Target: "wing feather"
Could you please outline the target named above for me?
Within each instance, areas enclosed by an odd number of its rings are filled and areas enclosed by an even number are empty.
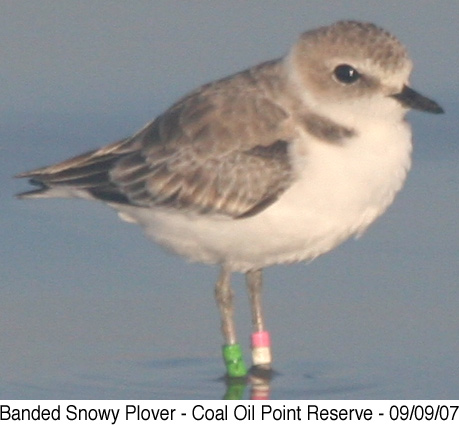
[[[280,196],[294,180],[293,171],[289,153],[289,146],[293,136],[285,131],[284,123],[290,116],[272,97],[272,88],[275,83],[277,62],[271,62],[251,69],[226,79],[204,86],[179,101],[134,136],[98,150],[89,152],[61,163],[22,174],[17,177],[30,177],[31,182],[40,186],[38,190],[23,194],[24,197],[45,196],[48,190],[58,186],[82,189],[96,198],[115,203],[127,203],[141,207],[160,206],[190,210],[203,214],[218,213],[241,218],[256,214],[266,208]]]

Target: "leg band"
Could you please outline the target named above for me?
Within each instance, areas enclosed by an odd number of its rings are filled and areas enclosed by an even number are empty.
[[[247,373],[247,369],[243,360],[242,350],[239,344],[233,344],[231,345],[223,345],[222,350],[223,357],[226,367],[227,373],[229,377],[244,377]]]
[[[259,332],[252,333],[251,343],[252,341],[252,353],[253,363],[255,366],[262,365],[267,365],[271,364],[272,360],[271,353],[271,348],[270,335],[268,331],[263,331]]]

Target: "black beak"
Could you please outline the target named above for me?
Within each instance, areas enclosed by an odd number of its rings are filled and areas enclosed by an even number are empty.
[[[409,87],[404,84],[402,91],[399,93],[390,96],[394,98],[401,103],[405,107],[414,109],[426,112],[438,114],[444,113],[444,110],[434,101],[418,93]]]

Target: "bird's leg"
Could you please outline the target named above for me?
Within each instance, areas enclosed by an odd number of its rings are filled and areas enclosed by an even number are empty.
[[[222,269],[220,276],[215,289],[215,296],[221,315],[221,328],[224,339],[225,345],[232,345],[236,343],[236,336],[235,327],[233,319],[234,310],[233,301],[233,292],[231,286],[231,273],[223,268]]]
[[[252,353],[253,365],[258,368],[266,369],[270,369],[272,361],[270,338],[269,332],[265,330],[264,318],[263,316],[261,299],[262,285],[262,269],[258,270],[253,270],[246,273],[246,278],[249,294],[251,307],[253,328],[252,339]]]
[[[219,279],[216,284],[215,291],[215,296],[221,315],[221,328],[224,339],[224,343],[222,350],[228,376],[231,377],[241,377],[247,375],[247,370],[242,357],[242,351],[240,346],[236,341],[236,337],[235,326],[233,318],[234,309],[233,302],[233,292],[231,286],[231,272],[223,267]]]

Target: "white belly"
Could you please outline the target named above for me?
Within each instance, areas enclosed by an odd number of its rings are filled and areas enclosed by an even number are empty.
[[[364,137],[357,137],[340,146],[323,142],[299,142],[295,144],[293,153],[299,178],[275,203],[257,215],[246,219],[234,219],[222,216],[201,215],[165,209],[142,209],[130,207],[118,207],[122,215],[143,226],[147,234],[163,246],[193,261],[224,264],[234,271],[245,271],[274,264],[312,259],[330,250],[352,235],[359,234],[386,209],[402,186],[410,166],[411,138],[409,128],[403,122],[396,126],[373,126],[371,134],[366,132]]]

